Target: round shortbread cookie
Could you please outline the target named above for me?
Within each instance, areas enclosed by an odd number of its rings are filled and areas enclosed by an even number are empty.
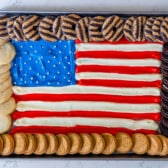
[[[0,74],[0,83],[5,82],[10,76],[10,72],[8,71],[2,74]]]
[[[118,16],[114,15],[114,16],[107,17],[104,22],[102,28],[102,33],[105,39],[111,42],[118,41],[123,37],[123,30],[124,22],[123,18],[122,18]]]
[[[0,135],[0,155],[2,152],[4,147],[4,143],[2,137]]]
[[[5,39],[7,40],[0,39],[0,46],[2,46],[10,40]]]
[[[14,140],[12,136],[9,134],[2,134],[1,136],[3,140],[3,149],[1,153],[2,156],[8,156],[13,153],[15,146]]]
[[[41,19],[39,16],[35,15],[30,15],[28,16],[23,20],[22,29],[25,36],[28,40],[36,41],[40,39],[40,35],[39,34],[38,29]]]
[[[104,41],[104,38],[102,32],[102,26],[105,20],[105,17],[101,16],[97,16],[93,18],[92,18],[89,24],[89,35],[90,41],[101,42],[99,41]]]
[[[0,46],[0,65],[9,64],[10,64],[16,53],[14,46],[10,43],[9,42],[7,43],[2,46]]]
[[[161,156],[167,156],[168,154],[168,141],[167,137],[166,137],[162,135],[157,135],[161,141],[162,143],[162,149],[159,154]]]
[[[11,65],[12,64],[3,64],[5,65],[0,65],[0,75],[8,71],[10,71]]]
[[[27,140],[28,143],[27,148],[24,152],[24,155],[29,155],[33,154],[36,148],[36,142],[35,137],[31,134],[26,134],[27,138],[28,142]]]
[[[164,19],[162,23],[160,28],[160,32],[161,36],[164,41],[164,42],[168,42],[168,17],[164,18]]]
[[[11,126],[12,120],[10,116],[6,115],[4,115],[0,114],[0,134],[7,132],[10,128]]]
[[[63,18],[62,26],[62,30],[64,35],[67,39],[71,39],[74,40],[76,39],[76,34],[75,29],[76,25],[80,19],[81,17],[79,15],[75,14],[70,14],[66,16]]]
[[[0,16],[0,39],[7,40],[9,40],[9,36],[6,28],[7,24],[7,22],[9,18],[7,15],[2,15],[4,16]]]
[[[1,83],[0,84],[0,93],[4,91],[8,88],[12,88],[11,77],[8,78],[8,79]],[[0,97],[0,99],[1,99],[1,98]]]
[[[8,87],[7,89],[0,92],[0,96],[1,94],[0,99],[0,104],[1,104],[9,100],[13,93],[12,87]]]

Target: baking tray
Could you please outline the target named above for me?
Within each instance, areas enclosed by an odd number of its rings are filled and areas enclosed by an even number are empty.
[[[45,160],[52,159],[64,160],[68,159],[75,160],[128,160],[126,161],[133,160],[146,160],[151,161],[168,160],[168,156],[151,156],[144,154],[146,155],[137,155],[133,153],[123,154],[119,154],[115,153],[117,154],[107,155],[108,156],[102,155],[96,155],[90,154],[82,156],[83,155],[68,155],[64,156],[50,155],[32,155],[28,156],[22,155],[17,155],[13,154],[7,157],[1,156],[0,155],[0,159],[6,159],[10,158],[21,159],[41,159]],[[20,15],[25,14],[27,15],[34,14],[42,16],[51,15],[55,16],[65,14],[69,14],[74,13],[78,14],[82,16],[93,16],[100,15],[105,16],[116,15],[120,16],[124,18],[128,18],[130,16],[143,16],[141,15],[150,16],[168,16],[168,11],[133,11],[135,12],[127,11],[122,11],[114,12],[110,11],[98,12],[83,12],[77,11],[73,12],[69,11],[64,12],[50,11],[44,11],[24,10],[16,10],[18,11],[12,10],[0,10],[0,15],[5,15],[3,14],[12,15]]]

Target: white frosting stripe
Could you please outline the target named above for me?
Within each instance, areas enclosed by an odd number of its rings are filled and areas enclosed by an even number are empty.
[[[108,87],[85,86],[71,85],[73,86],[57,87],[25,87],[13,86],[13,88],[14,94],[18,95],[33,94],[55,94],[76,94],[74,93],[83,94],[100,94],[112,95],[116,95],[135,96],[147,95],[156,96],[160,96],[160,89],[155,87],[141,88],[126,88]]]
[[[38,111],[38,110],[42,111],[59,112],[78,111],[78,110],[85,111],[104,111],[111,112],[136,113],[150,113],[148,112],[155,113],[159,113],[161,109],[160,104],[151,103],[145,104],[136,104],[118,103],[108,102],[104,102],[98,101],[100,102],[86,101],[69,101],[55,102],[51,102],[33,101],[21,101],[17,103],[17,107],[16,108],[17,110],[22,112],[27,111]]]
[[[98,65],[115,66],[128,66],[135,67],[133,66],[140,67],[160,67],[161,63],[161,61],[157,59],[107,59],[91,58],[79,58],[76,60],[76,64],[79,65]]]
[[[82,73],[78,73],[76,74],[76,78],[77,80],[86,79],[97,79],[114,80],[118,80],[135,81],[151,81],[162,80],[162,75],[160,74],[138,74],[134,75],[130,74],[124,74],[112,73],[108,73],[92,72],[80,72]]]
[[[81,44],[76,44],[76,50],[79,51],[114,51],[112,50],[119,51],[124,51],[128,52],[141,51],[153,51],[162,52],[162,49],[163,45],[161,44],[102,44],[86,43],[79,43]]]
[[[144,129],[151,130],[156,130],[158,129],[158,125],[155,121],[151,120],[134,120],[128,119],[110,118],[90,118],[74,117],[68,118],[70,117],[41,117],[37,118],[24,118],[18,119],[14,122],[14,126],[56,126],[63,126],[72,127],[77,125],[86,126],[101,126],[111,128],[126,128],[132,130]]]

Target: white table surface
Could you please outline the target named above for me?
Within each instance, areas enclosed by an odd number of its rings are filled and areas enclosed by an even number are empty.
[[[80,12],[87,11],[98,11],[96,12],[105,11],[109,11],[113,12],[118,11],[150,11],[154,12],[159,11],[168,11],[168,0],[0,0],[0,10],[27,10],[56,11],[82,11]],[[143,160],[137,161],[133,161],[127,160],[129,161],[109,160],[81,160],[81,161],[66,159],[67,160],[41,159],[4,159],[0,158],[0,168],[59,168],[68,168],[66,167],[75,168],[81,168],[85,167],[90,168],[96,167],[97,168],[103,168],[101,167],[108,168],[114,167],[121,168],[168,168],[168,162],[164,161],[147,161]]]

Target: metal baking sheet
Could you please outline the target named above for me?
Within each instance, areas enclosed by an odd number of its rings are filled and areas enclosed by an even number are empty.
[[[132,154],[134,153],[129,153],[127,154],[114,154],[106,156],[104,155],[96,155],[90,154],[82,156],[83,155],[68,155],[64,156],[50,155],[32,155],[28,156],[22,155],[17,155],[13,154],[7,157],[1,156],[0,155],[0,159],[9,158],[13,158],[17,159],[21,158],[26,159],[44,159],[42,160],[49,159],[54,159],[64,160],[68,158],[68,159],[75,160],[148,160],[153,161],[164,160],[168,160],[168,156],[163,157],[159,156],[140,155]],[[63,14],[67,14],[74,13],[78,14],[82,16],[93,16],[100,15],[104,16],[117,15],[126,18],[130,16],[139,16],[143,15],[148,16],[168,16],[168,11],[151,11],[153,12],[145,11],[138,11],[134,12],[126,11],[121,11],[115,12],[113,13],[112,11],[98,12],[70,12],[72,11],[66,12],[62,12],[50,11],[46,12],[42,11],[33,11],[27,10],[29,11],[23,10],[25,11],[20,10],[18,11],[4,10],[0,10],[0,15],[5,15],[3,14],[11,15],[15,15],[28,14],[26,15],[34,14],[42,16],[51,15],[55,16]]]

